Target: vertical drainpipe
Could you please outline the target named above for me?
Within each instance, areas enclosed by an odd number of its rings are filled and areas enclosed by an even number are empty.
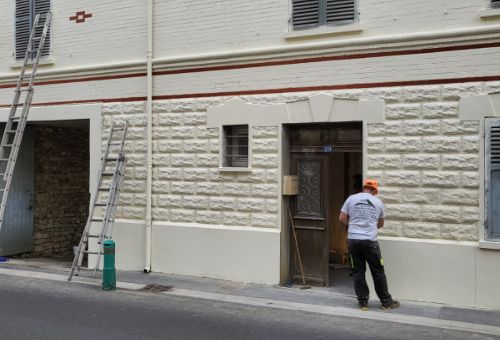
[[[152,156],[152,128],[153,112],[152,108],[153,86],[153,76],[152,72],[153,66],[153,26],[154,0],[148,0],[147,48],[147,97],[146,104],[147,126],[146,139],[147,137],[147,171],[146,188],[147,200],[146,204],[145,247],[145,263],[143,272],[148,274],[151,270],[151,254],[152,222],[152,173],[153,169]]]

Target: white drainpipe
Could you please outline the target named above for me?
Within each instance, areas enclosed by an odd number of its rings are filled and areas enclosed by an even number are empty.
[[[147,141],[147,169],[146,190],[147,196],[146,209],[145,242],[145,258],[144,273],[149,273],[151,270],[151,255],[152,223],[152,172],[153,168],[152,155],[152,128],[153,112],[152,108],[153,86],[153,76],[152,72],[153,64],[153,26],[154,0],[148,0],[148,16],[147,39],[147,93],[146,108],[147,122],[147,131],[146,135]]]

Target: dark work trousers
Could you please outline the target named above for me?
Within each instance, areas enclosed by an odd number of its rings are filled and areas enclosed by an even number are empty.
[[[383,305],[388,304],[392,302],[392,298],[388,291],[388,286],[383,264],[380,248],[377,241],[348,239],[348,242],[353,268],[354,288],[359,302],[367,302],[369,298],[369,288],[368,288],[365,276],[366,268],[366,262],[368,262],[373,279],[376,292],[380,300]]]

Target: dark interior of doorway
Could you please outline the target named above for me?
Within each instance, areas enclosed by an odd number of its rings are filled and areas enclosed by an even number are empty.
[[[356,151],[346,152],[332,153],[330,157],[330,186],[329,190],[330,202],[330,228],[329,265],[330,287],[350,293],[353,288],[350,265],[350,259],[347,247],[347,231],[345,227],[339,223],[338,218],[342,205],[349,195],[359,192],[362,186],[362,153]]]
[[[33,223],[33,249],[29,257],[68,259],[73,258],[73,247],[78,245],[87,217],[89,202],[89,126],[88,120],[69,120],[67,121],[45,121],[29,125],[34,129],[35,149],[35,175]]]

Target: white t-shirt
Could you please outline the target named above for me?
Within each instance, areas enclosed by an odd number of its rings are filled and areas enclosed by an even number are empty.
[[[349,218],[348,239],[369,240],[376,240],[377,234],[377,224],[379,219],[385,217],[385,213],[384,206],[381,200],[374,196],[368,193],[360,193],[349,196],[348,198],[342,207],[341,212],[348,215]]]

